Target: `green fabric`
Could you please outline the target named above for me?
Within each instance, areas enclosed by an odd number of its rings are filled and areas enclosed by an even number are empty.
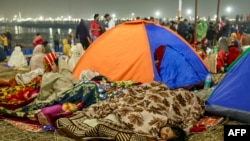
[[[48,45],[44,47],[45,51],[45,54],[47,54],[52,52],[50,46],[49,47]]]
[[[250,51],[250,48],[249,48],[245,50],[240,56],[236,58],[233,62],[227,69],[228,72],[231,68],[233,68],[235,64],[237,64],[238,61],[242,59],[240,58],[242,58],[247,55]]]
[[[200,42],[206,35],[208,27],[207,28],[207,23],[203,20],[199,20],[201,21],[197,24],[196,31],[196,40]]]

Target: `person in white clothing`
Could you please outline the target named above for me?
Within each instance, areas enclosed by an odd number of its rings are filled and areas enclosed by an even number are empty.
[[[84,53],[85,52],[83,48],[81,43],[77,43],[76,45],[71,47],[69,60],[67,61],[71,71],[73,71],[74,68],[80,58]]]
[[[21,67],[28,66],[28,64],[26,58],[23,53],[20,46],[16,46],[10,57],[10,59],[8,61],[8,66],[13,67]]]
[[[105,31],[109,30],[110,29],[115,26],[115,22],[114,22],[109,14],[105,14],[104,16],[105,20]]]

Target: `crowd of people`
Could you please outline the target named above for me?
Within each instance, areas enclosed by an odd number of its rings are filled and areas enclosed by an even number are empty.
[[[249,47],[250,43],[250,36],[245,32],[244,27],[240,27],[236,24],[232,24],[228,21],[222,21],[218,24],[211,22],[204,22],[202,19],[197,21],[196,34],[195,32],[195,28],[194,24],[188,23],[187,18],[182,21],[178,22],[172,21],[170,27],[174,31],[178,33],[183,38],[194,48],[199,56],[208,64],[208,65],[212,63],[207,61],[212,61],[211,57],[215,58],[216,62],[211,64],[217,64],[215,69],[213,65],[209,67],[216,70],[211,72],[219,72],[224,71],[243,51]],[[212,54],[219,54],[217,55],[210,55]]]

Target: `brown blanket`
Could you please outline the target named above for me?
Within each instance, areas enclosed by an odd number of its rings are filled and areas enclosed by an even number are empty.
[[[127,129],[138,135],[152,137],[156,137],[156,134],[162,126],[167,125],[176,125],[182,127],[188,134],[190,129],[200,118],[204,112],[204,102],[194,95],[188,91],[183,89],[170,90],[163,84],[157,82],[153,82],[137,86],[131,87],[123,91],[123,93],[114,97],[90,106],[89,108],[83,110],[76,113],[72,116],[67,118],[62,118],[57,120],[56,124],[58,128],[69,136],[76,138],[86,137],[88,132],[92,128],[87,128],[85,123],[83,122],[87,119],[95,118],[100,120],[106,117],[110,114],[114,113],[113,114],[117,115],[119,121],[125,125]]]

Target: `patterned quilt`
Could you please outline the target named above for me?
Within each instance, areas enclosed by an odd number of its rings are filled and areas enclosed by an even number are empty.
[[[95,118],[101,120],[111,114],[117,115],[119,121],[125,125],[127,129],[138,135],[150,137],[156,137],[159,130],[161,126],[168,125],[172,125],[179,126],[184,129],[187,133],[200,118],[204,112],[204,102],[198,97],[186,90],[182,89],[171,90],[167,88],[164,84],[155,82],[144,84],[137,86],[133,86],[123,90],[121,94],[111,97],[104,101],[101,101],[81,111],[75,113],[71,116],[66,118],[61,118],[57,120],[56,124],[60,131],[67,135],[75,138],[79,138],[86,137],[87,133],[85,124],[83,120]]]
[[[121,90],[135,84],[130,82],[116,82],[101,84],[95,82],[89,81],[83,81],[79,83],[70,89],[66,91],[61,95],[59,95],[55,98],[54,98],[52,102],[46,102],[38,104],[34,103],[34,99],[39,95],[39,87],[36,85],[40,83],[36,81],[32,81],[32,82],[28,84],[11,87],[0,88],[0,113],[2,113],[16,117],[23,117],[28,118],[32,120],[37,120],[43,125],[50,125],[54,126],[55,120],[61,117],[67,116],[78,110],[85,108],[94,103],[112,96],[119,94]]]

